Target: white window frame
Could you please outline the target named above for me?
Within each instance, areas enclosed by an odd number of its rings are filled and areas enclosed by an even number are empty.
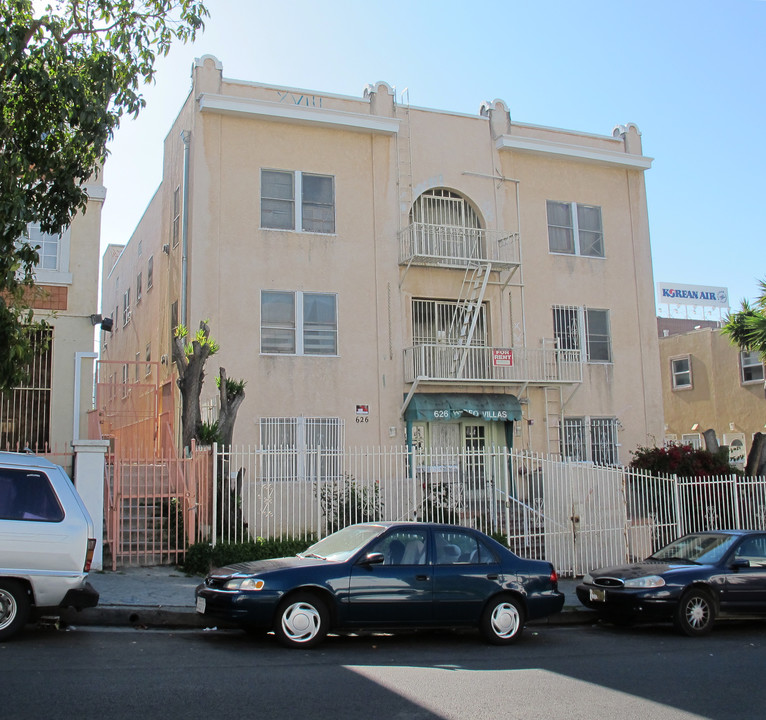
[[[153,285],[153,255],[148,258],[147,265],[147,292],[152,289]]]
[[[261,168],[260,185],[260,202],[261,206],[260,221],[261,229],[288,231],[294,232],[298,228],[300,232],[330,235],[336,234],[336,199],[335,176],[326,174],[268,168]],[[330,204],[313,202],[308,200],[304,197],[304,178],[327,178],[331,181],[332,199]],[[288,198],[264,196],[264,173],[282,174],[291,178],[292,195]],[[289,224],[285,227],[275,224],[271,225],[264,221],[264,200],[276,202],[285,205],[291,215]],[[311,206],[321,206],[331,208],[331,229],[318,229],[314,227],[307,227],[312,221],[308,216],[306,208]]]
[[[561,429],[561,447],[560,451],[563,459],[575,462],[590,462],[600,465],[614,466],[619,464],[619,444],[618,432],[620,425],[618,419],[613,417],[587,416],[578,417],[563,417]]]
[[[687,390],[693,388],[692,361],[690,354],[670,358],[670,369],[672,390]],[[687,369],[678,369],[676,364],[685,362],[687,363]],[[688,382],[682,382],[682,379],[688,375]]]
[[[600,206],[583,203],[571,202],[566,202],[546,200],[546,218],[548,226],[549,244],[549,253],[554,254],[572,255],[591,258],[605,258],[604,236],[602,211]],[[552,249],[551,234],[551,228],[568,231],[572,250]],[[599,220],[599,229],[596,231],[581,227],[580,214],[580,209],[597,211]],[[568,225],[560,225],[551,223],[549,209],[553,206],[568,207],[569,221]],[[598,243],[600,252],[583,252],[584,238],[593,235],[598,237],[597,243],[590,242],[591,248]]]
[[[739,355],[740,359],[740,375],[742,384],[763,383],[766,378],[766,366],[757,351],[741,351]],[[761,372],[756,372],[759,368]]]
[[[69,270],[70,243],[71,239],[69,226],[59,235],[54,235],[41,232],[38,223],[29,223],[25,236],[20,239],[19,243],[26,242],[34,249],[40,247],[38,263],[33,267],[33,272],[36,282],[43,284],[72,284],[72,275]],[[42,267],[46,257],[51,258],[55,257],[54,267]],[[52,246],[56,251],[49,250]]]
[[[137,304],[141,301],[143,289],[142,284],[143,279],[142,272],[138,272],[136,279],[136,302]]]
[[[581,354],[582,361],[593,364],[612,364],[613,360],[611,336],[611,315],[610,310],[606,309],[575,306],[563,306],[553,305],[553,317],[554,335],[558,343],[558,349],[565,350],[578,350]],[[597,335],[591,330],[594,323],[591,319],[591,313],[604,313],[607,332],[605,336]],[[593,357],[595,347],[605,345],[607,349],[607,359]]]
[[[260,352],[264,355],[276,355],[318,357],[338,357],[338,298],[337,293],[297,291],[261,290],[261,321],[260,325],[261,333]],[[306,348],[312,344],[306,341],[317,330],[304,316],[305,300],[311,296],[333,297],[334,307],[334,326],[322,325],[320,331],[325,333],[329,332],[333,335],[333,352],[312,352]],[[264,296],[277,294],[292,296],[292,307],[293,317],[288,323],[264,323]],[[283,352],[273,349],[264,349],[264,343],[265,330],[276,330],[291,333],[293,338],[292,351]]]
[[[691,433],[687,434],[682,434],[681,439],[681,445],[689,445],[693,448],[698,450],[703,448],[702,439],[702,435],[699,433]]]
[[[130,287],[124,292],[123,301],[123,327],[127,326],[130,321],[131,317],[130,298]]]
[[[171,244],[173,248],[179,246],[180,236],[181,212],[181,189],[179,184],[173,191],[173,201],[171,231]]]

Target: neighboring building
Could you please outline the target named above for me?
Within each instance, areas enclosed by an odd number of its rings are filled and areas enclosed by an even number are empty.
[[[114,247],[104,259],[102,314],[114,316],[115,331],[102,348],[102,358],[113,364],[102,381],[126,386],[114,396],[126,398],[143,373],[158,386],[161,414],[177,415],[170,345],[174,326],[183,322],[193,331],[206,319],[222,350],[207,363],[209,380],[224,366],[231,377],[247,380],[247,397],[237,420],[234,443],[312,446],[409,444],[475,448],[507,444],[603,463],[628,462],[630,450],[662,434],[662,411],[644,173],[650,166],[635,125],[619,126],[610,137],[514,123],[504,102],[484,103],[476,116],[401,105],[385,82],[367,88],[362,99],[225,79],[217,59],[206,56],[194,63],[192,91],[165,139],[163,180],[131,238],[113,264]],[[202,400],[212,402],[217,388],[208,381]]]
[[[719,322],[670,318],[658,318],[665,424],[665,441],[685,443],[698,447],[706,446],[702,434],[709,429],[714,429],[719,443],[729,445],[732,461],[743,466],[754,434],[766,429],[766,374],[763,362],[758,353],[740,351],[721,331]]]
[[[106,194],[101,173],[85,186],[89,196],[86,212],[77,215],[68,229],[60,237],[41,233],[38,226],[30,225],[28,232],[30,242],[38,247],[39,261],[34,271],[36,286],[28,296],[36,318],[46,320],[51,326],[50,343],[40,342],[39,351],[31,367],[30,384],[0,396],[0,448],[13,450],[28,448],[37,453],[71,453],[73,440],[88,438],[87,412],[92,408],[93,374],[96,355],[94,351],[94,325],[98,302],[98,282],[101,209]]]

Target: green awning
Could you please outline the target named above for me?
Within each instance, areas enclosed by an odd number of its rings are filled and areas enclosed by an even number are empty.
[[[479,420],[503,422],[521,420],[521,406],[516,396],[503,394],[449,393],[414,393],[405,411],[404,416],[405,420],[438,421],[446,422],[474,418]]]

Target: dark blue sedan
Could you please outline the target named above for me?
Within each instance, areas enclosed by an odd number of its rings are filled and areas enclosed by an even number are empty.
[[[692,533],[675,540],[643,561],[618,567],[601,568],[588,573],[576,590],[581,603],[597,612],[604,620],[624,624],[637,620],[672,620],[680,631],[689,636],[705,635],[711,631],[717,617],[766,617],[766,531],[711,531]]]
[[[478,627],[488,642],[499,645],[513,643],[522,632],[525,622],[560,612],[565,596],[559,592],[556,572],[549,562],[522,559],[483,533],[470,528],[449,525],[381,522],[352,525],[328,536],[295,557],[241,563],[213,571],[196,590],[196,610],[206,617],[233,622],[247,629],[264,632],[272,629],[281,643],[289,647],[312,647],[322,641],[330,630],[374,630],[391,631],[399,629],[470,626]]]

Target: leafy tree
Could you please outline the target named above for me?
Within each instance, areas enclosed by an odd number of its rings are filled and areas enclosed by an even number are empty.
[[[237,380],[228,378],[224,367],[219,367],[219,376],[215,379],[219,390],[219,413],[218,426],[221,444],[229,447],[232,443],[234,425],[239,408],[245,397],[244,389],[246,385],[245,380]]]
[[[125,112],[136,116],[145,103],[139,91],[140,85],[153,79],[156,58],[167,54],[174,40],[193,40],[209,13],[201,0],[59,0],[45,4],[31,0],[0,0],[0,153],[0,343],[4,354],[0,366],[0,388],[11,388],[20,383],[19,370],[31,359],[32,347],[24,326],[32,320],[26,290],[33,283],[32,268],[38,259],[37,250],[24,240],[27,224],[37,222],[44,233],[59,234],[70,224],[75,214],[86,208],[87,196],[83,186],[98,171],[107,154],[106,146]]]

